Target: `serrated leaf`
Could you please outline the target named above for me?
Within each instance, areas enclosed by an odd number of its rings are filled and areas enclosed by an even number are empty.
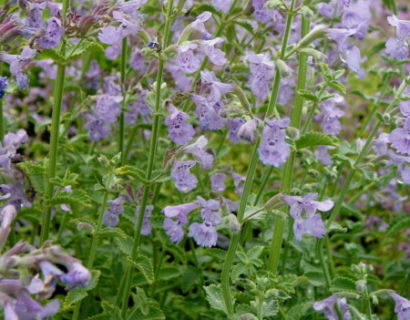
[[[124,239],[128,237],[126,233],[121,229],[120,228],[108,227],[109,228],[104,228],[96,234],[102,237],[105,237],[110,239],[115,237],[124,238]]]
[[[55,62],[59,64],[63,64],[65,63],[65,59],[64,56],[63,56],[55,50],[53,49],[44,49],[42,50],[41,51],[41,56],[52,59]]]
[[[73,305],[77,303],[83,299],[88,296],[88,294],[84,289],[80,288],[75,288],[71,290],[70,290],[66,296],[63,303],[63,310],[67,310],[73,307]]]
[[[19,168],[27,175],[30,181],[36,192],[41,194],[44,193],[45,189],[46,181],[47,177],[45,168],[44,168],[43,164],[32,161],[27,161],[20,163],[16,166]]]
[[[222,311],[227,314],[226,305],[225,307],[224,300],[222,290],[219,286],[213,284],[213,285],[208,286],[204,286],[204,289],[206,293],[206,298],[211,307],[214,309]]]
[[[386,239],[398,234],[401,230],[405,229],[410,228],[410,215],[403,215],[401,216],[400,216],[391,223],[384,236],[384,239]]]
[[[336,292],[339,291],[354,291],[356,290],[356,286],[354,281],[348,278],[344,277],[337,277],[333,279],[332,284],[331,290]]]
[[[328,82],[328,84],[329,86],[337,91],[338,91],[343,94],[346,94],[346,89],[344,85],[336,81],[332,81]]]
[[[309,132],[309,133],[302,135],[295,143],[295,144],[298,149],[307,148],[305,147],[320,146],[324,145],[331,146],[336,146],[337,144],[337,140],[334,136],[317,132]]]
[[[72,43],[67,43],[66,46],[66,55],[65,57],[66,61],[74,60],[75,59],[89,52],[102,51],[103,51],[103,48],[99,43],[87,40],[83,40],[79,43],[74,44]]]
[[[127,237],[125,238],[116,238],[115,237],[114,242],[119,249],[124,255],[129,256],[131,255],[133,243],[133,239],[131,237]]]
[[[145,172],[142,170],[133,166],[127,165],[116,169],[115,172],[118,175],[127,175],[132,177],[141,182],[145,184],[145,183],[149,182],[145,179]]]
[[[71,192],[60,192],[55,195],[49,200],[49,204],[54,205],[67,204],[75,208],[79,208],[90,207],[91,205],[91,200],[89,196],[85,191],[81,190],[74,190]]]
[[[148,283],[151,284],[153,283],[155,278],[154,273],[153,267],[151,259],[144,255],[140,254],[139,254],[135,260],[128,259],[144,276]]]

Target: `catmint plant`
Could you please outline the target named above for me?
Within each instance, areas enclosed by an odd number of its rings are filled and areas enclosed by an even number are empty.
[[[410,4],[403,0],[159,0],[78,1],[26,0],[0,2],[0,312],[7,320],[40,319],[210,319],[375,320],[410,319],[410,253],[410,62]]]

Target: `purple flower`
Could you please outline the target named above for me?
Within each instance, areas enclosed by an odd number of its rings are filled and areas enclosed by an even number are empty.
[[[347,65],[349,69],[356,73],[359,78],[363,80],[365,73],[363,68],[362,68],[360,64],[367,59],[362,59],[361,56],[360,50],[358,47],[354,46],[351,48],[346,50],[346,56],[345,60]]]
[[[233,85],[220,82],[216,77],[214,73],[210,71],[204,70],[205,71],[201,71],[201,84],[207,92],[208,90],[209,92],[209,98],[211,101],[215,101],[215,103],[221,100],[222,96],[231,91],[232,91],[232,86]]]
[[[271,83],[271,79],[273,78],[275,69],[273,62],[269,58],[269,54],[256,54],[252,52],[248,52],[246,56],[246,60],[248,61],[250,67],[251,75],[249,79],[249,85],[252,91],[255,96],[261,99],[265,99],[268,95],[270,90]]]
[[[206,29],[204,23],[210,19],[212,15],[210,12],[204,12],[202,13],[188,26],[195,30],[203,34],[208,35],[210,35],[209,34]]]
[[[144,58],[140,50],[136,49],[137,50],[133,50],[130,57],[130,62],[129,62],[132,69],[134,69],[135,71],[139,71],[144,74],[147,68],[148,67],[146,67]]]
[[[259,158],[264,165],[270,165],[275,167],[279,167],[285,163],[290,153],[290,149],[289,145],[285,142],[285,138],[286,134],[285,129],[289,124],[289,118],[283,118],[285,119],[278,120],[274,119],[266,121],[266,124],[263,130],[262,136],[262,140],[258,148]]]
[[[196,105],[196,113],[199,119],[200,126],[202,130],[217,130],[221,129],[224,125],[224,121],[219,114],[220,105],[213,102],[213,101],[198,95],[192,94],[191,96],[193,100]]]
[[[192,190],[196,188],[198,183],[198,178],[189,171],[196,163],[196,161],[175,161],[171,173],[171,178],[175,181],[175,186],[179,191],[183,193],[187,193]]]
[[[227,125],[229,133],[229,138],[232,142],[237,143],[241,140],[240,139],[238,135],[238,131],[239,129],[245,122],[246,121],[239,117],[236,118],[228,120]]]
[[[301,241],[303,234],[310,234],[320,239],[326,232],[325,226],[320,215],[316,213],[317,210],[325,212],[331,210],[333,206],[333,201],[329,199],[321,202],[313,200],[317,198],[317,194],[311,193],[303,197],[297,196],[283,196],[282,198],[290,207],[290,214],[295,219],[294,230],[296,240]],[[305,215],[301,214],[305,211]]]
[[[87,114],[86,117],[86,122],[85,126],[88,131],[90,140],[95,142],[107,137],[110,134],[111,130],[110,126],[104,121],[92,114]]]
[[[256,119],[251,119],[244,123],[239,129],[237,134],[241,140],[251,143],[253,143],[256,141],[257,133],[257,127],[258,123]]]
[[[202,207],[201,212],[201,216],[203,220],[203,222],[209,225],[214,226],[218,225],[221,221],[221,216],[219,212],[221,206],[219,201],[211,199],[212,200],[206,200],[199,196],[197,198],[198,202]]]
[[[7,77],[1,77],[0,75],[0,99],[4,97],[6,89],[7,89],[8,85],[8,81]]]
[[[350,313],[346,298],[341,298],[336,294],[335,294],[325,299],[314,303],[313,304],[313,308],[317,311],[322,311],[325,317],[329,320],[340,320],[337,314],[336,308],[336,304],[337,304],[342,315],[344,320],[351,320],[351,313]]]
[[[399,106],[400,110],[400,111],[404,117],[410,117],[410,100],[405,100],[407,101],[402,101]]]
[[[102,28],[98,35],[99,40],[104,43],[110,45],[110,46],[105,49],[105,54],[107,58],[111,60],[115,60],[119,55],[121,51],[121,41],[122,39],[119,28],[117,28],[113,26],[108,26],[103,28]]]
[[[384,155],[388,153],[389,135],[390,134],[385,133],[381,133],[378,138],[374,140],[373,144],[373,148],[377,155]]]
[[[392,147],[398,152],[405,155],[410,155],[410,118],[406,118],[403,127],[399,128],[397,128],[391,132],[389,138],[389,143],[390,141]]]
[[[150,123],[151,121],[152,107],[146,102],[146,98],[148,91],[146,90],[142,90],[139,95],[136,101],[129,104],[128,107],[131,110],[125,113],[125,122],[128,124],[135,124],[137,119],[138,114],[139,116],[140,114],[145,123]]]
[[[37,51],[28,47],[24,47],[20,55],[0,54],[0,61],[4,61],[10,65],[10,73],[16,77],[17,85],[22,89],[26,89],[28,85],[28,76],[23,73],[28,66],[31,62]]]
[[[315,155],[316,157],[322,164],[327,165],[332,165],[333,163],[332,159],[329,153],[329,150],[334,149],[334,147],[328,146],[318,146],[316,152],[315,150]]]
[[[47,22],[47,26],[42,36],[36,40],[38,44],[41,48],[48,49],[54,48],[55,47],[59,44],[64,32],[62,25],[60,20],[54,17],[51,17]]]
[[[195,202],[187,203],[175,206],[168,206],[163,209],[163,212],[166,218],[164,220],[163,226],[167,234],[170,238],[172,242],[176,242],[177,243],[181,241],[184,235],[183,226],[187,224],[188,220],[187,215],[200,206],[196,200]]]
[[[71,264],[68,265],[68,273],[65,274],[60,277],[61,282],[68,284],[70,288],[77,287],[75,286],[80,286],[82,287],[87,286],[91,278],[91,274],[89,270],[84,267],[80,262],[76,261]]]
[[[213,226],[206,223],[192,223],[189,228],[189,236],[195,239],[196,244],[205,247],[211,247],[215,246],[218,238],[217,232]]]
[[[407,41],[397,38],[390,38],[386,43],[386,48],[385,50],[388,55],[392,58],[399,60],[403,60],[407,58],[409,54],[409,47]]]
[[[183,112],[178,110],[174,105],[168,103],[168,108],[169,112],[170,112],[165,121],[165,123],[168,127],[168,134],[171,140],[175,143],[181,145],[185,144],[193,139],[195,132],[191,124],[190,125],[187,121],[189,118],[187,114]]]
[[[256,19],[261,22],[267,22],[272,19],[273,15],[273,10],[266,9],[265,6],[266,0],[252,0],[252,4],[254,9],[254,14]]]
[[[174,60],[171,59],[169,64],[167,64],[166,68],[171,74],[175,82],[177,88],[182,91],[189,91],[191,88],[192,83],[193,79],[192,77],[187,77],[180,69],[178,63]]]
[[[225,52],[217,48],[215,48],[215,46],[223,42],[225,40],[222,38],[218,37],[211,40],[203,40],[200,42],[201,50],[209,59],[212,63],[218,66],[220,66],[224,65],[227,61],[225,57]]]
[[[141,235],[148,235],[151,233],[152,229],[151,218],[154,207],[153,205],[149,205],[145,207],[145,211],[143,219],[142,227],[141,231]],[[137,219],[140,213],[140,206],[137,206],[135,211],[135,215]]]
[[[201,167],[205,169],[211,169],[213,165],[214,156],[206,151],[206,146],[208,142],[208,141],[205,136],[200,136],[195,143],[185,146],[183,150],[188,153],[193,155],[201,164]]]
[[[120,197],[117,198],[108,202],[109,204],[109,209],[104,212],[103,219],[103,225],[107,226],[108,227],[115,227],[118,225],[119,221],[119,215],[123,213],[124,209],[122,203],[124,199],[121,195]]]
[[[115,122],[121,111],[121,107],[120,103],[122,100],[122,96],[114,96],[107,94],[103,94],[98,96],[96,104],[93,108],[94,113],[97,117],[105,122],[110,123]]]
[[[240,195],[243,193],[244,183],[246,179],[246,177],[241,175],[234,172],[232,172],[232,177],[234,182],[235,190],[238,195]]]
[[[346,52],[349,46],[348,40],[350,36],[353,36],[356,32],[356,30],[354,29],[333,28],[332,28],[331,28],[327,30],[327,35],[330,39],[335,41],[337,44],[339,53],[340,52]]]
[[[341,23],[344,28],[351,29],[357,29],[357,33],[354,35],[359,39],[364,39],[368,29],[371,18],[370,1],[364,0],[357,0],[357,1],[350,3],[350,5],[345,7],[344,10]]]
[[[390,293],[390,295],[393,299],[395,302],[395,308],[394,310],[397,315],[397,320],[406,320],[410,319],[410,300],[407,299],[395,293]]]
[[[224,12],[224,13],[228,13],[229,10],[233,1],[234,0],[212,0],[212,4],[215,8]]]
[[[410,37],[410,21],[402,20],[399,19],[394,15],[387,17],[387,19],[390,25],[396,28],[396,35],[398,39],[405,40],[405,39]]]
[[[178,45],[176,61],[178,65],[181,70],[182,71],[186,73],[193,73],[199,70],[201,63],[202,59],[196,54],[195,55],[195,51],[198,47],[198,45],[190,42],[188,42],[179,46]]]
[[[341,132],[342,126],[339,120],[345,113],[336,106],[342,102],[342,97],[336,97],[334,98],[328,99],[323,102],[322,111],[318,118],[321,122],[321,126],[324,133],[328,134],[337,135]]]
[[[223,192],[226,188],[225,183],[226,175],[223,173],[214,173],[210,178],[211,183],[211,187],[214,192]]]

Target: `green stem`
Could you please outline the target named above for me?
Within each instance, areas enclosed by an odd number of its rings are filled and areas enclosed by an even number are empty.
[[[322,238],[317,241],[317,247],[318,255],[323,272],[325,279],[326,284],[326,288],[328,291],[331,285],[331,277],[329,271],[327,262],[325,260],[323,250],[323,246],[324,238]]]
[[[234,313],[233,302],[233,298],[231,293],[229,277],[236,252],[241,236],[241,231],[238,233],[233,235],[231,240],[221,274],[221,284],[225,306],[226,306],[228,317],[232,317]],[[259,143],[259,138],[253,148],[245,183],[243,193],[241,197],[240,203],[237,216],[239,222],[242,223],[245,211],[252,186],[258,160],[257,148]],[[276,106],[280,84],[280,72],[277,71],[275,77],[274,83],[271,94],[267,110],[265,114],[264,119],[271,116],[274,112],[279,119],[279,115],[277,111]],[[287,19],[286,27],[281,50],[282,56],[286,52],[289,36],[294,15],[295,0],[292,0],[291,7]]]
[[[160,57],[157,70],[156,83],[155,100],[153,121],[151,131],[150,144],[147,169],[146,174],[146,181],[151,179],[154,166],[154,161],[157,148],[160,123],[161,88],[163,78],[164,64],[164,58]],[[143,194],[136,226],[134,232],[134,238],[131,256],[131,260],[135,261],[138,255],[141,241],[141,231],[149,194],[150,187],[146,184]],[[125,315],[127,309],[131,286],[131,281],[133,273],[133,267],[131,263],[129,263],[124,276],[125,278],[124,286],[122,292],[120,291],[117,300],[121,301],[122,305],[122,314]],[[169,0],[168,3],[164,32],[164,39],[162,47],[165,50],[169,43],[170,39],[170,34],[171,16],[173,5],[173,0]]]
[[[108,197],[108,193],[107,190],[104,194],[103,201],[101,207],[100,213],[99,213],[97,225],[93,235],[88,258],[87,263],[87,267],[90,271],[93,267],[94,263],[97,249],[99,242],[99,233],[101,229],[102,226],[104,213]],[[80,302],[78,302],[75,308],[73,313],[72,320],[78,320],[79,318],[82,302],[81,300]]]
[[[57,71],[57,76],[54,89],[54,105],[52,113],[51,136],[49,158],[46,186],[45,198],[47,202],[52,198],[53,194],[54,185],[52,181],[56,174],[56,168],[58,153],[58,145],[59,135],[60,117],[63,97],[65,76],[65,64],[59,64]],[[51,220],[51,206],[46,203],[42,216],[40,242],[43,243],[48,239]],[[63,3],[62,17],[65,18],[69,5],[69,0],[64,0]],[[65,43],[63,38],[63,40],[60,51],[61,56],[65,54]]]
[[[368,319],[368,320],[372,320],[372,310],[371,303],[367,286],[367,283],[366,283],[364,292],[364,296],[366,307],[366,311]]]
[[[120,114],[119,123],[119,135],[118,146],[119,150],[118,150],[121,154],[121,165],[125,164],[124,140],[125,124],[125,117],[124,112],[126,101],[126,96],[125,81],[127,61],[127,40],[125,37],[122,41],[122,46],[120,66],[121,78],[120,77],[123,98],[122,103],[122,109]]]
[[[285,224],[285,219],[282,217],[278,215],[276,218],[273,234],[272,240],[270,246],[270,251],[267,266],[267,270],[273,273],[274,274],[276,274],[279,263],[280,257],[281,248],[283,240],[283,235]]]

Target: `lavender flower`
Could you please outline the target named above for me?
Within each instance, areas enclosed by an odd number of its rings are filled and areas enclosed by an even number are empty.
[[[210,178],[211,183],[211,187],[214,192],[223,192],[226,188],[225,183],[226,175],[223,173],[214,173]]]
[[[229,10],[233,1],[234,0],[212,0],[212,4],[215,8],[224,12],[224,13],[228,13]]]
[[[47,26],[42,36],[36,40],[38,44],[41,48],[48,49],[54,48],[55,47],[59,44],[64,32],[62,25],[60,20],[54,17],[51,17],[47,22]]]
[[[194,238],[196,244],[205,247],[211,247],[216,245],[217,239],[218,237],[217,232],[213,226],[206,223],[192,223],[189,228],[189,236]]]
[[[221,221],[221,217],[219,211],[221,207],[220,202],[216,200],[210,199],[212,200],[206,200],[199,196],[197,198],[198,202],[202,207],[201,212],[201,216],[203,220],[204,223],[209,225],[214,226],[218,225]]]
[[[234,181],[235,190],[238,195],[240,195],[243,193],[244,183],[246,179],[246,177],[241,175],[234,172],[232,172],[232,176]]]
[[[245,122],[246,121],[241,118],[238,117],[233,119],[228,120],[227,125],[229,133],[229,138],[232,142],[237,143],[241,140],[240,139],[238,135],[238,131],[239,129]]]
[[[209,100],[213,101],[216,103],[221,100],[222,96],[231,91],[232,91],[232,85],[220,82],[216,77],[214,73],[210,71],[204,70],[205,71],[201,71],[201,84],[206,91],[209,91]]]
[[[119,215],[123,213],[124,209],[122,203],[124,199],[122,196],[119,197],[113,200],[109,201],[109,209],[104,212],[103,219],[103,224],[108,227],[115,227],[118,225],[119,221]]]
[[[410,300],[407,299],[395,293],[391,293],[390,296],[392,297],[395,302],[395,308],[394,310],[397,315],[397,320],[406,320],[410,318]]]
[[[107,94],[103,94],[98,96],[96,104],[93,108],[94,113],[97,118],[107,123],[115,122],[121,111],[121,107],[119,103],[123,100],[121,96],[114,96]]]
[[[341,312],[344,320],[349,320],[352,318],[346,298],[341,298],[336,294],[335,294],[321,301],[314,302],[313,307],[316,311],[322,311],[325,317],[329,320],[340,320],[337,314],[336,309],[337,304]]]
[[[275,69],[273,62],[269,58],[269,54],[256,54],[252,52],[248,52],[246,56],[246,60],[248,61],[250,67],[251,73],[249,80],[249,85],[252,91],[255,96],[261,99],[265,99],[268,95],[270,90],[271,83],[271,79],[273,78]]]
[[[196,113],[199,118],[199,122],[202,130],[219,130],[224,126],[224,122],[219,113],[220,108],[220,104],[215,104],[212,100],[193,94],[191,96],[196,105]]]
[[[183,112],[178,110],[173,104],[168,104],[168,109],[170,113],[166,118],[165,123],[168,127],[168,134],[170,138],[174,143],[182,145],[192,140],[195,132],[191,124],[190,125],[187,121],[189,118],[187,114]]]
[[[187,193],[192,190],[196,188],[198,183],[196,176],[190,173],[190,169],[196,164],[196,161],[176,161],[173,165],[171,176],[175,183],[175,187],[182,193]]]
[[[6,89],[7,89],[8,85],[8,79],[5,77],[0,77],[0,99],[4,97]]]
[[[168,206],[163,209],[163,212],[166,218],[164,220],[163,226],[165,230],[167,235],[169,236],[171,241],[177,243],[181,241],[184,235],[183,226],[187,224],[188,220],[187,215],[200,206],[196,200],[195,202],[187,203],[175,206]]]
[[[332,159],[329,153],[329,150],[334,149],[334,147],[328,146],[318,146],[316,152],[315,150],[315,155],[316,157],[322,164],[327,165],[332,165],[333,163]]]
[[[319,119],[321,121],[321,125],[323,132],[327,134],[338,135],[342,128],[342,126],[339,120],[345,113],[336,106],[343,101],[342,98],[337,97],[335,98],[328,99],[323,102],[322,111],[319,117],[315,117],[315,119]]]
[[[358,0],[351,3],[344,8],[341,22],[343,27],[349,29],[357,29],[356,38],[363,40],[367,32],[371,20],[370,1],[364,0]]]
[[[208,141],[205,136],[200,136],[195,143],[185,146],[183,150],[188,153],[193,155],[201,164],[201,167],[205,169],[211,169],[213,165],[214,157],[214,156],[206,151],[206,146],[208,142]]]
[[[111,130],[109,124],[92,114],[87,114],[86,117],[86,122],[85,126],[88,131],[90,140],[95,142],[105,138],[110,134]]]
[[[406,118],[403,127],[394,129],[390,134],[389,139],[389,141],[394,149],[401,154],[410,155],[410,118]]]
[[[283,196],[282,198],[290,207],[290,214],[295,219],[294,230],[296,240],[301,241],[303,234],[311,234],[320,239],[326,232],[325,226],[320,215],[316,213],[317,210],[325,212],[331,210],[333,206],[333,201],[329,199],[322,202],[315,201],[317,194],[311,193],[303,197],[295,196]],[[305,211],[305,215],[301,214]]]
[[[119,28],[117,28],[113,26],[109,26],[102,28],[99,34],[98,35],[99,40],[104,43],[110,45],[110,46],[105,49],[105,54],[107,58],[111,60],[115,60],[119,56],[121,49],[121,40],[122,40]]]
[[[61,282],[62,282],[69,285],[69,288],[73,288],[77,286],[81,286],[82,287],[87,286],[91,278],[91,274],[89,270],[84,267],[80,262],[76,261],[74,261],[74,262],[67,265],[68,269],[68,273],[65,274],[60,277]]]
[[[136,49],[138,50],[133,50],[130,57],[130,62],[129,62],[132,69],[133,69],[136,71],[140,71],[142,74],[145,73],[145,72],[147,68],[145,64],[145,60],[140,50]]]
[[[210,12],[202,12],[189,26],[189,27],[201,33],[206,36],[209,36],[209,34],[205,27],[205,25],[204,23],[210,19],[212,15]]]
[[[145,207],[145,211],[142,225],[141,234],[145,236],[151,234],[152,229],[151,218],[154,207],[153,205],[149,205]],[[140,206],[137,206],[135,211],[135,215],[137,219],[140,213]]]
[[[262,136],[262,140],[258,148],[259,158],[264,165],[270,165],[275,167],[279,167],[285,163],[290,153],[290,149],[289,145],[285,142],[285,138],[286,134],[285,129],[289,124],[289,118],[283,118],[285,119],[278,120],[274,119],[266,121],[266,124],[263,130]]]
[[[204,40],[200,41],[201,50],[203,54],[207,56],[212,63],[218,66],[220,66],[224,65],[227,61],[225,57],[225,53],[221,50],[217,48],[215,48],[215,46],[223,42],[225,40],[222,38],[218,37],[210,40]]]
[[[198,47],[198,45],[194,43],[188,42],[178,46],[177,53],[176,61],[181,71],[185,72],[186,73],[193,73],[199,70],[201,63],[202,59],[196,54],[195,55],[195,51]]]
[[[252,0],[252,6],[253,4],[255,18],[261,22],[267,22],[272,19],[273,15],[273,10],[270,10],[265,7],[266,0]]]

